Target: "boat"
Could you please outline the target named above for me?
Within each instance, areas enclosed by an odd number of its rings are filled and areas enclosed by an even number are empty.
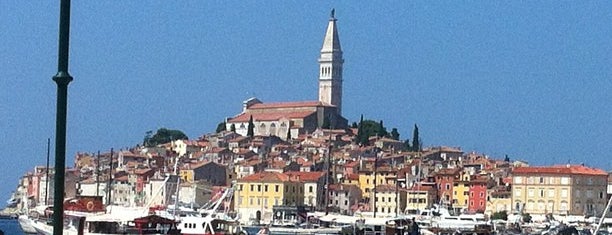
[[[219,234],[228,235],[246,235],[248,234],[242,227],[239,222],[238,218],[229,216],[229,204],[231,202],[234,192],[234,187],[233,186],[224,189],[214,196],[208,204],[199,209],[197,213],[191,212],[181,213],[180,222],[178,226],[181,230],[181,234],[186,235],[203,235],[215,235]]]

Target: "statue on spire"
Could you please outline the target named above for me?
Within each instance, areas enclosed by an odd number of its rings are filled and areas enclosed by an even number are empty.
[[[331,11],[330,17],[333,19],[335,18],[335,10],[333,7]]]

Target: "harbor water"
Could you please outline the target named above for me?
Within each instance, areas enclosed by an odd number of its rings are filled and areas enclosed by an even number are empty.
[[[22,235],[24,234],[19,225],[18,221],[15,219],[0,219],[0,230],[4,232],[5,235]]]

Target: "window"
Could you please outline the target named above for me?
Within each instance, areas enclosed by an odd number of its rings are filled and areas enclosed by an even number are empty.
[[[480,198],[484,198],[484,192],[480,192]]]
[[[567,211],[568,209],[568,202],[566,201],[561,201],[560,206],[560,210],[563,211]]]
[[[348,200],[345,200],[344,203],[345,206],[349,205],[348,204]]]
[[[566,189],[562,189],[561,192],[561,197],[566,198],[568,195],[568,190]]]
[[[548,197],[554,197],[555,195],[555,190],[553,189],[549,189],[548,192]]]
[[[544,197],[544,189],[540,189],[540,197]]]
[[[539,183],[542,184],[544,183],[544,177],[540,177],[539,179]]]
[[[267,192],[268,192],[268,185],[265,185],[264,187],[264,191]]]
[[[528,195],[529,197],[533,197],[534,195],[534,189],[528,189]]]
[[[450,190],[450,185],[448,182],[446,185],[446,190]]]
[[[313,191],[313,186],[309,186],[309,192],[312,193]]]
[[[561,180],[561,184],[569,184],[569,178],[567,177],[562,177]]]
[[[257,191],[260,192],[261,192],[261,185],[257,185]]]
[[[516,195],[514,196],[520,197],[522,193],[521,194],[521,189],[515,189],[514,194]]]
[[[275,192],[279,192],[279,185],[275,185]]]
[[[254,191],[254,185],[250,185],[250,191]]]
[[[514,183],[517,184],[521,184],[522,182],[522,177],[514,177]]]

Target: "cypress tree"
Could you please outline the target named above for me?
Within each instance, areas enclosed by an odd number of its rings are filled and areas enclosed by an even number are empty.
[[[417,152],[421,150],[421,145],[419,136],[419,132],[418,127],[415,123],[413,132],[412,149],[413,151]]]
[[[286,135],[286,139],[287,141],[291,140],[292,136],[291,135],[291,129],[289,128]]]
[[[362,113],[359,124],[358,125],[358,130],[357,134],[356,139],[357,144],[363,144],[363,135],[364,137],[365,133],[363,133],[363,115]]]
[[[252,114],[249,119],[248,125],[247,136],[252,137],[254,136],[254,126]]]
[[[388,135],[387,130],[386,132],[386,128],[384,128],[383,122],[381,119],[378,126],[377,135],[380,137],[384,137]]]
[[[236,129],[235,124],[231,124],[230,129],[231,132],[236,132]]]

